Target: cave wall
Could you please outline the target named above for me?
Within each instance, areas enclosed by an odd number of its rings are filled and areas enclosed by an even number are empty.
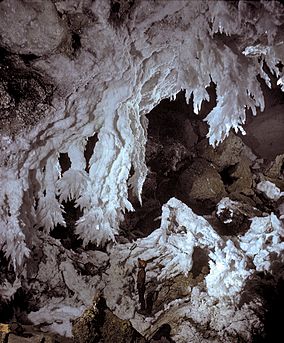
[[[200,127],[203,136],[207,135],[211,145],[215,145],[228,136],[230,129],[240,130],[245,121],[248,108],[254,113],[266,107],[259,77],[269,84],[269,73],[263,68],[264,62],[276,78],[279,86],[283,85],[283,75],[280,63],[283,58],[283,7],[279,2],[171,1],[96,1],[84,0],[36,2],[13,0],[0,2],[0,54],[1,147],[0,172],[0,244],[7,273],[1,285],[1,296],[9,301],[20,288],[46,293],[46,297],[36,296],[37,308],[30,308],[32,319],[49,318],[53,310],[59,306],[60,317],[67,308],[68,315],[60,328],[54,323],[53,329],[70,335],[70,319],[91,304],[92,294],[105,286],[104,268],[95,273],[94,279],[79,266],[90,259],[93,270],[98,270],[90,247],[100,246],[102,265],[110,258],[105,246],[110,249],[117,236],[126,211],[131,211],[136,204],[142,201],[142,188],[147,175],[146,152],[148,120],[146,115],[164,98],[174,98],[183,88],[187,101],[193,99],[192,108],[195,114],[206,105],[205,100],[213,102],[213,106],[203,119],[208,123],[208,131]],[[80,241],[79,246],[66,242],[76,249],[75,256],[50,235],[51,230],[71,224],[64,215],[64,206],[69,202],[77,206],[78,218],[72,218],[72,232]],[[187,147],[195,143],[196,137],[189,124],[187,133],[191,138],[181,137]],[[79,265],[73,260],[79,259],[83,250],[87,254]],[[67,154],[68,168],[63,167],[61,157]],[[36,278],[35,283],[29,288],[28,278]],[[178,168],[178,158],[172,162],[171,168]],[[215,88],[213,98],[208,87],[213,84]],[[96,137],[91,149],[88,143],[92,137]],[[43,286],[51,279],[47,291]],[[156,133],[148,131],[149,139]],[[173,145],[169,138],[165,145]],[[72,285],[72,277],[79,282]],[[37,316],[42,308],[43,317]]]

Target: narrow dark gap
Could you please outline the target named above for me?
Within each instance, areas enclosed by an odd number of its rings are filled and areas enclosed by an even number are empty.
[[[280,169],[280,175],[281,173],[284,177],[284,161]]]
[[[71,38],[73,53],[74,56],[80,49],[81,47],[81,38],[79,34],[75,32],[72,32]]]
[[[0,263],[1,267],[0,272],[0,285],[5,278],[8,280],[8,282],[12,283],[15,281],[16,277],[15,273],[12,266],[6,258],[3,251],[1,249],[0,254]]]
[[[120,3],[116,1],[115,1],[111,3],[111,9],[110,9],[112,13],[119,13],[120,7]]]
[[[17,321],[22,323],[31,324],[27,320],[24,314],[28,311],[35,311],[39,309],[34,306],[32,306],[32,302],[30,302],[31,298],[21,287],[16,292],[11,300],[7,302],[6,300],[0,299],[0,323],[10,323],[16,320]]]
[[[191,274],[192,272],[194,278],[198,277],[200,274],[205,272],[209,273],[209,253],[208,251],[204,249],[199,247],[195,247],[193,251],[192,259],[193,261],[193,265],[191,270]]]
[[[135,4],[135,0],[110,0],[110,4],[109,21],[115,26],[120,27],[123,23],[125,19],[129,16]]]
[[[281,74],[284,66],[282,63],[282,62],[280,62],[276,64],[276,66],[279,70]]]
[[[26,65],[30,65],[30,63],[31,63],[40,57],[34,54],[21,54],[20,56],[22,60],[23,60]]]
[[[61,169],[61,174],[62,174],[68,170],[69,170],[71,166],[71,162],[69,157],[67,153],[60,153],[59,158],[59,162]]]
[[[4,64],[7,57],[11,55],[11,53],[9,51],[2,47],[0,47],[0,64]]]
[[[67,249],[71,249],[75,250],[82,247],[82,240],[77,237],[79,236],[75,234],[77,220],[82,216],[82,212],[79,208],[75,206],[75,201],[71,201],[63,202],[63,206],[65,213],[62,213],[66,223],[66,227],[61,225],[57,225],[50,233],[51,237],[55,238],[60,240],[63,246]]]
[[[85,149],[84,154],[84,156],[86,160],[86,172],[89,172],[90,167],[89,163],[90,159],[93,154],[94,149],[96,144],[98,140],[98,136],[99,135],[95,134],[94,135],[88,138]]]

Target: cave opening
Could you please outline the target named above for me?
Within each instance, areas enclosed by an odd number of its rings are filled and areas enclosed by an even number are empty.
[[[236,169],[236,165],[232,165],[232,166],[225,167],[220,173],[221,178],[225,186],[229,186],[233,184],[235,180],[237,179],[233,177],[232,174]]]
[[[210,96],[210,100],[202,103],[200,114],[196,115],[193,110],[193,96],[187,104],[185,91],[179,92],[173,102],[171,99],[163,99],[147,116],[148,122],[146,152],[146,164],[148,168],[148,174],[143,187],[142,196],[142,206],[136,202],[134,204],[135,212],[126,213],[124,222],[121,224],[122,234],[132,238],[143,237],[148,235],[160,225],[161,208],[170,198],[175,197],[181,200],[194,209],[199,214],[210,214],[217,203],[208,199],[199,199],[195,196],[191,197],[189,190],[194,182],[193,176],[203,175],[209,163],[201,157],[203,151],[208,145],[208,140],[206,136],[208,132],[208,127],[204,119],[216,104],[216,93],[215,86],[212,82],[207,90]]]
[[[160,223],[161,207],[172,197],[176,197],[189,206],[196,214],[209,216],[214,212],[219,201],[226,196],[235,201],[241,201],[250,206],[255,206],[262,210],[271,210],[271,205],[267,198],[255,193],[253,189],[261,179],[265,168],[272,162],[277,153],[283,153],[283,148],[272,139],[269,145],[260,141],[264,133],[264,127],[271,126],[270,136],[276,136],[278,143],[284,136],[282,119],[278,114],[284,103],[283,93],[275,80],[275,76],[271,75],[272,81],[272,90],[261,80],[261,85],[267,107],[263,113],[258,112],[259,122],[255,124],[247,110],[247,121],[244,126],[245,130],[251,133],[246,136],[232,131],[227,139],[214,149],[209,145],[207,136],[208,126],[204,119],[216,105],[217,98],[215,84],[211,83],[207,90],[209,96],[209,101],[203,101],[199,114],[195,114],[193,110],[193,96],[187,104],[184,90],[178,93],[175,100],[163,99],[147,116],[148,122],[146,152],[146,164],[148,168],[148,174],[142,190],[142,206],[134,201],[135,212],[125,214],[125,220],[121,225],[123,235],[129,231],[131,239],[148,236],[154,229],[158,228]],[[232,232],[236,234],[247,229],[247,225],[244,225],[245,229],[240,227],[244,222],[243,216],[235,228],[234,224],[215,223],[221,233]],[[283,164],[280,169],[280,174],[283,173]],[[277,144],[277,151],[272,151]]]

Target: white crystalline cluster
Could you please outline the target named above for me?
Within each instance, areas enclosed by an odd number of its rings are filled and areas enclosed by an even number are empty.
[[[133,326],[143,334],[149,334],[153,327],[159,327],[164,317],[170,318],[175,328],[174,337],[179,342],[186,342],[193,335],[192,342],[198,342],[203,338],[195,330],[199,324],[219,333],[216,342],[231,341],[234,335],[241,336],[249,343],[254,328],[261,329],[260,319],[254,313],[253,304],[245,305],[240,309],[235,310],[247,280],[256,271],[270,271],[273,261],[281,256],[284,250],[283,236],[284,230],[280,221],[273,215],[263,218],[253,218],[250,229],[244,236],[240,237],[240,243],[229,239],[225,240],[217,234],[211,226],[204,218],[193,213],[191,209],[177,199],[171,198],[163,207],[161,227],[145,238],[137,240],[133,243],[119,244],[112,249],[110,259],[110,269],[105,280],[106,286],[104,290],[108,305],[120,318],[131,320]],[[157,291],[163,293],[169,282],[182,275],[188,276],[199,261],[193,257],[193,252],[196,247],[208,253],[209,263],[209,273],[197,285],[189,282],[186,293],[165,304],[162,310],[154,314],[146,322],[144,317],[139,315],[136,311],[139,306],[136,292],[132,285],[136,283],[135,272],[138,258],[147,261],[146,278],[148,285],[154,282]],[[226,198],[222,203],[224,208],[226,203],[232,205]],[[185,326],[189,327],[187,333],[182,331]]]
[[[137,247],[131,255],[132,260],[138,256],[145,260],[150,260],[154,259],[156,264],[164,267],[159,272],[158,279],[162,280],[169,277],[169,275],[174,276],[181,273],[188,274],[192,267],[193,263],[192,256],[194,247],[198,246],[204,248],[208,248],[212,249],[222,244],[222,239],[216,233],[209,223],[202,217],[197,215],[187,206],[176,198],[171,198],[163,207],[161,227],[145,238],[137,240]]]
[[[164,98],[173,98],[183,89],[189,102],[192,97],[194,113],[198,114],[204,100],[211,100],[207,91],[208,85],[214,85],[216,90],[216,105],[205,119],[209,126],[208,138],[213,147],[226,137],[231,129],[245,133],[242,128],[249,108],[255,116],[258,109],[262,111],[265,106],[259,76],[271,87],[270,75],[266,70],[275,75],[283,91],[284,75],[279,65],[284,63],[283,17],[284,7],[277,1],[258,1],[252,6],[251,1],[205,1],[185,0],[137,1],[128,14],[119,18],[119,24],[111,21],[111,1],[56,1],[45,6],[26,1],[24,8],[19,0],[15,0],[8,6],[0,0],[0,10],[10,11],[6,17],[15,17],[15,4],[33,14],[40,25],[30,25],[30,15],[19,14],[21,26],[15,23],[0,28],[7,48],[23,49],[22,40],[28,28],[31,37],[40,37],[32,42],[26,41],[28,52],[31,45],[37,57],[29,62],[30,68],[52,82],[54,90],[47,111],[32,128],[21,127],[14,137],[0,133],[0,248],[22,278],[27,278],[27,271],[22,267],[25,260],[39,243],[37,228],[41,228],[46,238],[57,225],[65,226],[64,202],[72,201],[82,214],[76,224],[76,232],[86,245],[90,242],[102,245],[115,238],[125,211],[134,210],[128,198],[130,187],[140,202],[142,189],[147,173],[145,162],[145,149],[147,138],[147,114]],[[232,342],[231,336],[249,343],[253,327],[258,327],[259,323],[250,308],[244,306],[236,311],[235,303],[248,277],[255,271],[269,271],[275,255],[281,260],[283,253],[283,226],[274,214],[264,218],[254,218],[248,232],[239,238],[228,240],[218,235],[209,223],[177,199],[172,198],[163,207],[161,227],[146,238],[125,244],[109,245],[110,260],[102,277],[81,275],[72,261],[73,255],[63,255],[64,248],[54,240],[40,250],[46,254],[40,263],[35,282],[47,283],[72,295],[72,299],[66,294],[61,298],[49,298],[41,288],[40,300],[42,308],[28,317],[35,323],[47,322],[48,329],[71,336],[71,319],[80,315],[85,307],[90,305],[92,296],[100,286],[104,291],[108,306],[122,318],[129,319],[140,332],[145,333],[171,320],[177,324],[173,334],[179,343],[206,342],[198,330],[198,326],[206,327],[217,335],[216,342]],[[175,278],[182,276],[186,285],[183,296],[173,299],[150,318],[146,318],[137,312],[138,297],[135,286],[138,257],[147,261],[147,276],[162,294]],[[80,49],[73,54],[70,45],[71,38],[65,30],[66,23],[59,19],[69,16],[85,25],[80,32]],[[195,265],[194,254],[198,248],[208,257],[209,271],[201,273],[203,278],[197,285],[187,284]],[[8,301],[21,285],[19,277],[12,283],[6,280],[0,285],[0,296]],[[257,187],[273,200],[282,195],[277,188],[266,182]],[[218,212],[228,208],[231,218],[237,204],[225,198],[219,205]],[[59,163],[60,154],[67,154],[71,164],[70,168],[63,172]],[[87,141],[95,136],[97,140],[90,157],[86,159]],[[59,34],[54,36],[54,24],[44,29],[42,15],[49,26],[49,15],[53,15]],[[87,256],[81,265],[89,263]],[[42,39],[48,33],[49,39]]]
[[[0,182],[0,204],[3,204],[0,207],[0,249],[4,250],[6,258],[11,262],[15,269],[22,265],[24,258],[29,257],[29,250],[26,245],[25,238],[22,229],[23,224],[20,218],[20,212],[23,199],[23,188],[21,180],[14,179],[13,176],[14,170],[7,170],[4,175],[4,167],[2,171],[3,172],[2,177],[5,177],[5,182]]]
[[[222,199],[221,200],[217,206],[217,210],[216,212],[217,216],[220,216],[223,211],[226,210],[228,211],[229,218],[224,221],[225,224],[231,223],[235,210],[238,209],[239,205],[239,202],[231,200],[230,198],[226,197]]]
[[[269,47],[260,45],[261,44],[258,44],[254,46],[249,46],[244,49],[243,54],[246,56],[252,56],[250,57],[265,55],[268,53],[269,49]]]
[[[38,311],[32,312],[27,317],[36,325],[40,324],[47,330],[54,332],[67,337],[72,337],[72,320],[79,317],[85,309],[84,305],[78,308],[59,303],[61,299],[51,299],[51,302],[47,305],[43,307]],[[44,325],[42,323],[46,324]]]
[[[280,192],[282,191],[273,183],[269,181],[260,181],[262,182],[258,183],[256,189],[264,193],[268,198],[273,200],[277,200],[282,196],[284,196],[284,192]]]
[[[210,252],[209,256],[210,258],[209,264],[210,268],[210,273],[206,277],[206,283],[208,290],[208,294],[219,299],[223,297],[227,297],[233,299],[242,290],[245,281],[252,272],[252,271],[247,270],[247,260],[245,254],[237,248],[231,240],[227,240],[225,248],[216,248],[214,252]]]
[[[240,247],[245,253],[248,256],[252,259],[257,271],[270,271],[271,259],[273,259],[273,255],[276,255],[279,260],[283,260],[284,242],[283,243],[284,231],[283,225],[281,222],[276,216],[273,212],[270,216],[264,217],[256,217],[252,219],[252,222],[249,230],[244,236],[240,237]]]
[[[246,116],[246,109],[250,108],[255,115],[257,108],[264,109],[264,100],[258,79],[259,74],[269,84],[269,77],[263,70],[264,61],[281,82],[283,74],[277,66],[283,59],[284,46],[279,29],[284,11],[281,4],[261,2],[252,9],[249,2],[205,1],[165,1],[155,2],[142,1],[134,7],[130,21],[126,17],[118,32],[109,20],[110,4],[95,0],[89,8],[97,19],[82,30],[81,39],[81,48],[75,60],[59,50],[34,61],[33,68],[52,79],[56,90],[48,115],[29,131],[22,130],[14,140],[1,135],[1,188],[13,189],[18,184],[12,196],[1,195],[1,215],[0,242],[7,256],[13,259],[14,266],[21,264],[28,251],[25,246],[23,230],[28,235],[35,223],[49,233],[57,224],[65,225],[62,202],[72,198],[84,214],[78,221],[76,231],[86,245],[91,241],[99,245],[114,239],[124,212],[132,210],[132,206],[128,200],[128,186],[132,187],[134,193],[141,201],[141,191],[147,172],[145,164],[145,151],[147,122],[145,115],[162,99],[174,96],[184,88],[188,101],[193,94],[194,110],[198,114],[203,100],[210,99],[206,89],[213,82],[216,86],[217,101],[216,106],[205,119],[209,125],[208,137],[211,144],[215,145],[227,136],[230,129],[241,130]],[[56,2],[57,10],[72,15],[80,14],[83,8],[73,0],[69,4]],[[95,132],[98,139],[86,172],[86,161],[84,155],[86,142]],[[62,175],[58,167],[59,153],[67,153],[71,161],[71,168]],[[256,56],[242,54],[246,47],[255,47],[261,44]],[[238,37],[239,47],[231,41],[230,36]],[[23,209],[30,215],[21,219]],[[23,194],[27,200],[21,208]],[[5,165],[11,171],[8,178]],[[22,25],[19,30],[29,26]],[[131,167],[133,172],[130,178]]]
[[[37,170],[37,179],[41,187],[38,192],[38,204],[36,212],[37,222],[37,227],[43,227],[48,233],[58,224],[66,226],[63,216],[63,209],[61,205],[56,198],[56,183],[59,177],[60,173],[60,169],[58,159],[53,155],[47,159],[44,172]]]
[[[284,244],[283,240],[284,230],[282,223],[273,213],[267,217],[253,217],[250,229],[244,236],[240,237],[240,247],[236,246],[232,240],[224,241],[204,218],[193,213],[191,209],[177,199],[172,198],[163,207],[161,228],[154,231],[149,237],[137,241],[137,249],[131,254],[131,258],[138,256],[146,260],[154,259],[157,264],[162,265],[163,269],[159,272],[158,279],[172,277],[182,273],[187,274],[192,268],[193,263],[192,256],[195,246],[209,250],[209,262],[210,272],[206,277],[206,283],[209,295],[218,298],[227,297],[231,299],[241,291],[247,278],[254,270],[248,267],[248,257],[252,259],[256,270],[269,272],[274,253],[280,257],[284,249]],[[232,206],[231,200],[224,199],[221,207]]]

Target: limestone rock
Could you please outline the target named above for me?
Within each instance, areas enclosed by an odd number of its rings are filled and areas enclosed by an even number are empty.
[[[43,118],[46,111],[51,108],[50,106],[53,89],[52,81],[47,77],[41,74],[29,64],[25,58],[14,55],[1,48],[0,71],[0,112],[1,124],[0,131],[1,133],[14,135],[25,128],[32,127]]]
[[[217,224],[217,230],[220,234],[225,235],[231,235],[242,234],[246,232],[249,228],[250,224],[250,219],[255,216],[260,216],[261,212],[249,204],[231,200],[231,199],[227,197],[222,199],[219,203],[217,207],[216,216],[223,225],[221,226]]]
[[[284,154],[276,156],[275,160],[267,167],[264,173],[265,177],[267,180],[272,182],[283,191],[284,191]]]
[[[21,325],[15,322],[9,324],[0,324],[0,342],[3,343],[72,343],[73,339],[60,336],[56,334],[51,333],[41,332],[39,328],[35,326],[29,325]]]
[[[36,2],[14,0],[10,1],[1,1],[0,6],[1,25],[0,26],[0,44],[13,53],[22,54],[31,54],[39,56],[49,53],[58,47],[66,35],[66,31],[59,18],[54,5],[50,0],[46,0],[41,2]]]
[[[230,175],[230,177],[234,180],[235,180],[232,184],[228,186],[228,190],[230,193],[233,192],[237,192],[241,193],[245,195],[252,195],[253,193],[252,188],[252,184],[253,180],[252,175],[250,168],[250,163],[247,159],[242,159],[236,166],[234,170]]]
[[[168,138],[158,145],[158,144],[154,142],[154,147],[149,149],[148,160],[148,164],[152,170],[162,172],[166,175],[172,172],[177,172],[183,165],[185,159],[189,157],[189,152],[187,148],[181,143],[177,140],[172,139]],[[147,146],[151,145],[151,141],[150,141]]]
[[[280,192],[282,191],[273,183],[269,181],[260,181],[262,182],[258,183],[256,189],[260,192],[264,194],[267,199],[271,200],[276,201],[280,199],[280,197],[284,196],[284,192]]]
[[[223,197],[227,194],[223,183],[221,178],[219,174],[215,168],[212,163],[210,163],[203,159],[196,159],[181,175],[179,179],[179,183],[180,197],[186,204],[191,205],[195,207],[201,206],[205,211],[213,208],[221,199]]]
[[[274,179],[281,178],[283,179],[284,177],[284,166],[283,168],[284,160],[284,154],[280,155],[279,154],[266,170],[264,173],[266,176]]]
[[[201,156],[211,162],[217,167],[218,171],[220,171],[229,166],[237,164],[241,158],[241,153],[244,147],[244,143],[242,141],[239,137],[232,133],[224,140],[224,141],[215,148],[211,146],[204,146],[205,143],[199,147],[200,151],[200,156]]]
[[[75,343],[107,343],[111,342],[120,343],[130,343],[134,342],[139,343],[146,343],[145,339],[134,329],[129,321],[120,319],[110,311],[107,307],[104,299],[98,296],[92,307],[86,310],[81,317],[75,320],[73,326],[73,335]]]

